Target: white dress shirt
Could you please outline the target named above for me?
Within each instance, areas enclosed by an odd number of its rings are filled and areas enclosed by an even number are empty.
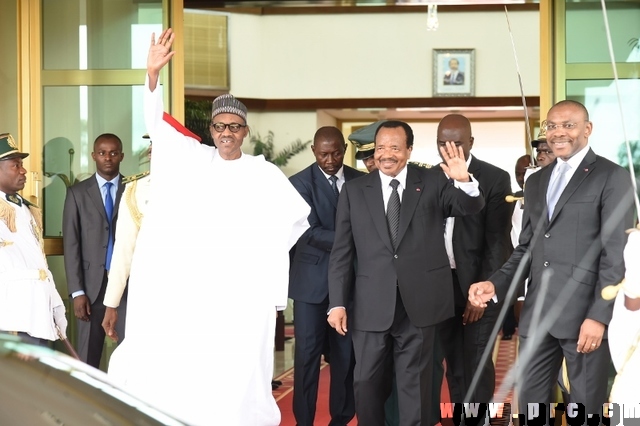
[[[447,217],[446,220],[446,225],[444,230],[445,236],[445,246],[451,268],[452,269],[456,269],[456,265],[454,253],[453,248],[453,241],[452,241],[455,222],[455,217]],[[461,187],[461,183],[454,180],[453,184],[456,187],[465,190]],[[472,159],[472,155],[470,154],[466,162],[468,168]]]
[[[345,182],[344,171],[344,166],[342,166],[335,174],[335,176],[339,179],[335,182],[338,188],[339,193],[340,192]],[[317,166],[321,172],[325,177],[330,185],[331,185],[331,181],[330,179],[331,175],[326,174],[319,166]]]

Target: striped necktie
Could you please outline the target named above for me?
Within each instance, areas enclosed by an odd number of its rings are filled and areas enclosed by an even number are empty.
[[[338,176],[332,175],[329,178],[332,190],[336,199],[338,199],[339,195],[339,191],[337,185]]]
[[[386,216],[391,240],[394,250],[397,249],[397,241],[399,225],[400,207],[400,199],[398,191],[399,180],[392,179],[389,185],[393,188],[393,190],[388,202],[387,208],[387,212]]]

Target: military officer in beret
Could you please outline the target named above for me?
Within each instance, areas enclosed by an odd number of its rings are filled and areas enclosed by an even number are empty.
[[[67,321],[63,302],[57,290],[43,250],[41,210],[18,194],[24,187],[26,182],[26,170],[23,165],[23,160],[30,154],[20,152],[14,139],[9,133],[0,134],[0,295],[0,331],[18,335],[32,343],[46,345],[50,341],[66,338]]]
[[[374,159],[375,145],[374,141],[375,133],[378,127],[387,120],[382,120],[370,124],[359,129],[352,133],[348,138],[353,143],[357,150],[355,158],[362,161],[369,172],[371,172],[377,169]]]

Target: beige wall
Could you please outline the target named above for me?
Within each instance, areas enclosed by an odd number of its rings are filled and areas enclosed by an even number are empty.
[[[476,50],[476,96],[520,96],[514,59],[505,14],[501,12],[482,12],[468,13],[439,13],[440,28],[436,31],[426,31],[426,17],[423,13],[313,15],[274,15],[260,16],[231,14],[229,20],[229,35],[231,90],[237,96],[269,99],[288,98],[380,98],[429,97],[432,93],[432,48],[471,48]],[[539,96],[539,12],[522,11],[509,14],[526,96]]]
[[[310,15],[274,15],[260,16],[229,13],[230,92],[239,97],[274,99],[336,98],[408,98],[432,96],[432,49],[455,48],[475,49],[476,97],[520,97],[515,61],[505,14],[501,12],[450,13],[439,13],[440,28],[436,31],[427,31],[425,13]],[[267,134],[269,130],[274,132],[276,146],[285,146],[298,138],[308,141],[319,126],[337,124],[336,119],[323,111],[264,113],[250,111],[249,122],[254,133]],[[529,96],[539,96],[539,12],[524,11],[509,13],[525,94]],[[491,128],[492,137],[483,137],[482,143],[511,174],[513,154],[524,155],[524,122],[519,126],[494,124]],[[295,173],[314,161],[311,151],[307,150],[293,158],[283,170],[287,176]],[[501,151],[504,141],[512,141],[514,150]],[[348,137],[350,126],[347,122],[342,130]],[[244,151],[251,153],[247,140]]]

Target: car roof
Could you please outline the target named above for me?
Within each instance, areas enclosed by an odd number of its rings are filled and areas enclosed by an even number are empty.
[[[59,425],[182,425],[186,424],[151,406],[114,385],[105,373],[69,356],[51,349],[22,342],[19,337],[0,333],[0,423],[4,426],[19,425],[42,426]]]

